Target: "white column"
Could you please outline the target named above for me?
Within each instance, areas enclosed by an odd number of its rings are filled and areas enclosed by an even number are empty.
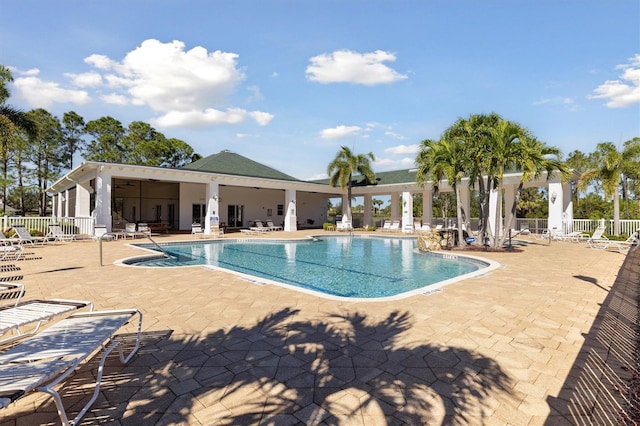
[[[402,193],[402,232],[411,232],[413,229],[413,200],[411,192],[406,191]]]
[[[489,216],[488,225],[490,233],[494,238],[499,238],[501,233],[501,229],[496,230],[495,227],[496,219],[498,216],[501,220],[500,229],[503,226],[502,221],[502,202],[499,206],[495,205],[497,204],[498,197],[501,197],[501,194],[499,194],[497,189],[493,189],[490,191],[489,204]]]
[[[219,204],[220,200],[219,189],[219,184],[215,182],[211,182],[206,184],[207,210],[206,209],[205,223],[203,225],[204,234],[211,234],[212,228],[219,229]]]
[[[512,214],[512,207],[515,200],[516,185],[504,185],[504,202],[505,210],[504,214],[505,218],[505,223],[509,223],[512,219],[512,228],[516,229],[515,228],[516,224],[516,219],[515,214]],[[508,234],[509,230],[504,231]]]
[[[395,192],[391,194],[391,218],[392,220],[396,220],[400,218],[399,206],[399,202],[400,198],[399,193]]]
[[[345,221],[352,223],[352,215],[350,209],[350,201],[348,198],[347,194],[343,194],[342,197],[342,220]]]
[[[284,231],[297,231],[297,218],[296,195],[296,191],[293,189],[287,189],[285,192],[285,203],[287,207],[284,222]]]
[[[569,233],[573,231],[573,204],[571,194],[571,182],[562,183],[563,212],[563,218],[565,222],[566,226],[565,232]]]
[[[76,185],[76,192],[75,211],[77,217],[86,217],[90,216],[90,191],[89,182],[84,183],[80,183]]]
[[[421,194],[423,194],[423,200],[422,223],[427,224],[430,226],[432,225],[433,217],[433,190],[431,184],[427,184],[426,188],[429,188]]]
[[[96,224],[105,224],[109,233],[112,228],[111,201],[111,183],[112,177],[109,172],[104,171],[104,166],[101,166],[96,177],[96,205],[95,210]]]
[[[464,212],[464,217],[463,221],[470,221],[470,212],[471,200],[470,189],[468,185],[461,183],[459,185],[459,189],[461,201],[461,206]]]
[[[555,178],[549,183],[548,188],[548,229],[552,230],[555,228],[558,232],[562,232],[563,227],[562,227],[564,199],[562,185],[558,178]]]
[[[372,226],[373,224],[373,214],[372,195],[370,194],[365,194],[364,197],[364,221],[363,225],[366,226]]]
[[[62,217],[69,217],[69,210],[70,212],[69,205],[69,196],[70,192],[69,189],[66,189],[64,195],[64,202],[63,206]]]

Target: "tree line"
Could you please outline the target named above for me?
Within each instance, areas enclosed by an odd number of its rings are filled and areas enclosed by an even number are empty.
[[[640,136],[626,141],[619,150],[612,142],[600,142],[592,154],[584,154],[576,149],[564,161],[559,149],[540,140],[526,127],[494,114],[473,114],[466,118],[460,118],[444,131],[439,139],[423,140],[415,160],[417,168],[417,183],[423,187],[432,181],[434,194],[438,197],[440,187],[445,180],[453,188],[455,212],[452,216],[457,217],[458,243],[464,245],[463,228],[471,214],[477,213],[481,241],[490,240],[495,247],[501,247],[507,235],[491,231],[502,229],[502,218],[498,215],[495,224],[489,224],[490,195],[493,190],[502,195],[503,176],[509,172],[520,172],[521,176],[512,205],[503,207],[511,213],[503,229],[512,229],[515,216],[528,217],[525,211],[539,213],[548,203],[539,189],[526,189],[524,184],[543,175],[549,180],[556,174],[564,181],[570,180],[575,170],[579,177],[572,181],[572,195],[576,209],[576,218],[614,218],[614,234],[619,235],[620,195],[624,201],[626,218],[640,218]],[[371,168],[371,161],[375,161],[373,154],[356,154],[343,146],[327,169],[331,185],[346,188],[349,202],[354,175],[360,175],[370,183],[375,183],[375,175]],[[461,185],[467,185],[472,189],[474,204],[471,212],[463,211],[460,194]],[[609,209],[595,208],[599,196],[603,203],[612,206],[612,216]],[[497,211],[502,211],[503,198],[499,196],[495,199]],[[351,205],[343,207],[343,213],[350,214]],[[446,202],[440,205],[444,215]]]
[[[14,80],[8,67],[0,65],[0,186],[3,209],[9,205],[24,212],[37,209],[40,215],[46,215],[48,200],[46,189],[66,171],[72,169],[75,155],[80,155],[85,161],[91,161],[166,167],[180,167],[201,158],[190,145],[179,139],[167,137],[147,123],[135,120],[126,127],[118,120],[108,116],[85,122],[84,118],[73,111],[66,112],[61,119],[41,108],[24,112],[9,105],[10,91],[7,84]]]

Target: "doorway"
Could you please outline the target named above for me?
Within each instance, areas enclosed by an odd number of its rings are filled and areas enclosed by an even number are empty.
[[[228,226],[235,228],[243,226],[243,217],[244,205],[228,205]]]

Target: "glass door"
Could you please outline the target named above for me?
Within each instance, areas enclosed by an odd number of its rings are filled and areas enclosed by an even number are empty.
[[[244,205],[228,205],[228,221],[227,226],[235,228],[243,226],[243,215]]]

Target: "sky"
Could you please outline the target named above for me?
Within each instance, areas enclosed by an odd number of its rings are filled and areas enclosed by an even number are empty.
[[[374,172],[412,168],[421,140],[436,139],[459,118],[494,112],[529,129],[539,139],[562,150],[565,156],[575,150],[591,153],[599,142],[610,141],[621,146],[626,140],[640,136],[640,1],[542,0],[529,1],[429,0],[350,1],[278,0],[189,1],[167,0],[0,0],[0,64],[10,68],[14,78],[8,103],[25,111],[42,107],[61,119],[65,112],[74,111],[88,121],[111,115],[126,126],[133,121],[145,121],[169,138],[183,139],[204,157],[228,149],[302,180],[326,178],[327,166],[344,145],[357,154],[374,153]]]

